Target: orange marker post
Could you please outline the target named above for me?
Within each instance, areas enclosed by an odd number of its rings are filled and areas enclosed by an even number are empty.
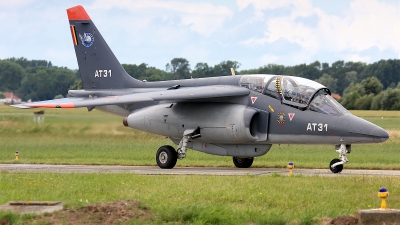
[[[19,152],[17,151],[16,150],[15,155],[16,159],[14,160],[19,160]]]

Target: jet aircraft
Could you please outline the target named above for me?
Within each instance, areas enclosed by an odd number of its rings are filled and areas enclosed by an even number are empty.
[[[83,85],[83,90],[69,90],[69,98],[13,105],[20,108],[68,108],[87,107],[88,111],[95,109],[111,113],[123,117],[123,125],[132,128],[168,137],[177,147],[177,151],[171,146],[161,146],[156,153],[156,162],[160,168],[171,169],[176,165],[178,159],[185,159],[188,148],[206,153],[223,156],[231,156],[236,167],[247,168],[252,165],[254,158],[266,154],[273,144],[302,144],[333,145],[340,157],[331,161],[329,167],[333,173],[341,172],[344,164],[348,162],[346,154],[350,153],[352,144],[385,142],[389,137],[388,133],[380,127],[353,115],[333,98],[329,89],[322,84],[304,78],[284,75],[256,74],[154,82],[139,81],[130,76],[123,68],[83,7],[79,5],[67,10],[71,34]]]

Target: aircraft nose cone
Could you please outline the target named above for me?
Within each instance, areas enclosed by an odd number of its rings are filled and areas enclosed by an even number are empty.
[[[387,140],[388,140],[389,136],[388,132],[385,130],[379,127],[380,128],[376,128],[374,134],[374,141],[377,142],[383,142]]]
[[[359,142],[370,143],[378,143],[386,141],[389,137],[389,135],[386,130],[370,122],[358,117],[351,115],[348,120],[348,131],[353,134],[357,134],[362,136],[359,136]]]

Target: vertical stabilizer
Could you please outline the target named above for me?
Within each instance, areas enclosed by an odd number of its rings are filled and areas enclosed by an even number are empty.
[[[85,89],[111,89],[130,88],[138,86],[142,83],[128,75],[107,44],[89,16],[81,5],[67,9],[67,11],[71,33],[82,81],[83,87]]]

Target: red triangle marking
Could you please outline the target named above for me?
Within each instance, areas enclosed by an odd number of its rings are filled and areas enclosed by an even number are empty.
[[[257,99],[257,97],[251,97],[252,104],[254,104]]]
[[[290,121],[292,121],[293,117],[294,117],[295,113],[288,113]]]

